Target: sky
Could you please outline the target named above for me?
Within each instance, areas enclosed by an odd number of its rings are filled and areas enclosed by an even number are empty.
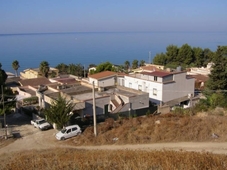
[[[76,32],[137,32],[166,31],[180,31],[225,32],[227,31],[227,0],[0,0],[0,34],[34,33]]]

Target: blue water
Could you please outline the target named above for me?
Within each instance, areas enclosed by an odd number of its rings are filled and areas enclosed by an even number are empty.
[[[30,34],[14,34],[8,35],[0,34],[0,63],[2,63],[2,67],[5,71],[14,72],[11,65],[14,60],[18,60],[20,64],[19,72],[27,68],[38,68],[41,61],[47,61],[53,67],[61,63],[70,64],[72,63],[85,65],[86,68],[90,64],[99,64],[106,61],[109,61],[114,64],[122,64],[127,60],[131,62],[135,59],[139,61],[142,60],[149,61],[149,50],[151,53],[151,60],[157,53],[166,52],[166,47],[171,44],[180,46],[186,43],[193,47],[209,48],[213,51],[216,51],[218,45],[227,45],[227,33],[208,32],[204,33],[194,32],[142,32],[138,33],[74,33]]]

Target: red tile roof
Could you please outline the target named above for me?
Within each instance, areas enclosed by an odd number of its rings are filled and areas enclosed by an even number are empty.
[[[97,80],[109,77],[112,77],[118,74],[116,72],[108,71],[104,71],[102,72],[90,75],[88,76],[91,78],[97,79]]]
[[[155,72],[141,72],[141,74],[150,75],[151,76],[164,77],[169,75],[173,75],[172,74],[171,72],[157,71],[153,71]]]
[[[142,68],[141,66],[142,70],[153,71],[160,71],[161,69],[156,68],[158,67],[152,66],[142,66]]]

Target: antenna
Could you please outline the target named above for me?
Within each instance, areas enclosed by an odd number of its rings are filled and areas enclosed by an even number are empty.
[[[151,51],[149,51],[149,59],[148,63],[151,64]]]

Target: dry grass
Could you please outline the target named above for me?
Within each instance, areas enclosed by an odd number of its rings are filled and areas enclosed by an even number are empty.
[[[210,115],[201,117],[202,116],[181,116],[170,114],[165,115],[154,116],[125,119],[114,121],[111,119],[106,120],[104,123],[98,125],[98,136],[94,139],[93,127],[89,127],[84,131],[82,135],[78,136],[67,141],[68,144],[77,145],[91,145],[116,144],[133,144],[144,143],[167,142],[184,142],[188,141],[199,142],[204,142],[213,141],[222,142],[227,141],[227,116],[214,116]],[[212,137],[212,133],[218,134],[219,138],[214,140]],[[160,121],[160,124],[156,124],[155,121]],[[114,138],[118,138],[118,140],[113,140]]]
[[[86,150],[64,149],[53,149],[51,150],[29,151],[27,152],[1,155],[3,156],[0,158],[1,164],[1,170],[37,170],[35,169],[44,170],[58,170],[62,169],[67,170],[82,170],[89,169],[101,170],[106,169],[111,170],[137,170],[141,169],[144,170],[153,169],[157,170],[170,169],[177,169],[181,170],[184,169],[191,170],[212,169],[216,170],[221,169],[227,169],[227,157],[224,155],[217,155],[209,153],[203,153],[176,151],[154,151],[150,152],[146,151],[139,151],[123,150],[111,151],[94,150],[90,151]]]
[[[203,152],[204,153],[179,151],[167,151],[121,150],[86,150],[64,149],[54,148],[56,149],[44,150],[36,150],[17,153],[2,154],[0,158],[1,163],[0,170],[30,170],[28,169],[37,170],[35,169],[43,170],[57,170],[62,169],[66,170],[83,169],[95,169],[99,170],[106,169],[114,170],[123,169],[127,170],[152,169],[158,170],[169,169],[185,169],[189,170],[212,169],[227,169],[227,156]],[[94,139],[93,127],[90,127],[85,130],[82,135],[70,139],[63,142],[72,145],[92,145],[115,144],[134,144],[145,143],[168,142],[183,142],[187,141],[202,142],[211,141],[222,142],[227,141],[227,116],[200,115],[198,116],[182,116],[170,114],[164,115],[123,119],[116,121],[109,119],[103,123],[98,125],[98,136]],[[215,139],[212,138],[212,133],[218,134],[219,138]],[[113,140],[114,138],[118,138],[118,140]]]

